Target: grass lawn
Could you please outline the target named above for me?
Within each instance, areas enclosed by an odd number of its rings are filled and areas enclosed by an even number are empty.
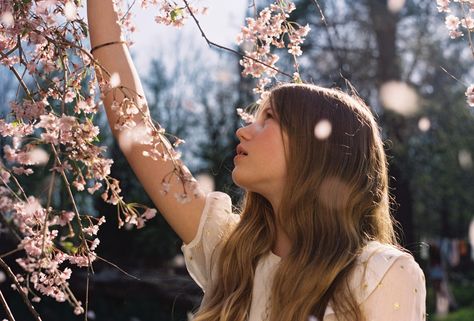
[[[465,308],[462,308],[456,311],[451,313],[444,317],[439,317],[429,318],[429,320],[438,321],[473,321],[474,319],[474,307],[469,307]]]
[[[433,288],[428,285],[427,292],[427,311],[428,315],[427,320],[432,321],[474,321],[474,285],[472,275],[470,275],[469,278],[465,278],[462,280],[459,278],[451,282],[451,288],[458,304],[459,308],[445,316],[441,317],[435,315],[435,297]]]

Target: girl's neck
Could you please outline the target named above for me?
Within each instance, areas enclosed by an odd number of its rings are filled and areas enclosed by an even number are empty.
[[[289,253],[291,249],[291,244],[290,240],[280,227],[277,227],[277,231],[276,240],[272,249],[272,252],[276,255],[282,258],[285,258]]]

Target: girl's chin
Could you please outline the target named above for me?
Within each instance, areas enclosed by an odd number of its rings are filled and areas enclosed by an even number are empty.
[[[235,167],[232,173],[232,179],[234,183],[234,184],[243,189],[248,190],[249,190],[249,187],[247,183],[246,185],[246,180],[240,175],[239,174],[237,169],[236,171]]]

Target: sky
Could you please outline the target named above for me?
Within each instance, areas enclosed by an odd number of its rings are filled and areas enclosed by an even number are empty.
[[[184,27],[179,29],[174,27],[159,25],[154,20],[155,13],[157,9],[153,7],[143,10],[139,6],[134,10],[136,16],[134,20],[138,30],[132,36],[132,40],[136,43],[131,47],[131,51],[140,74],[144,75],[151,60],[159,54],[160,52],[169,57],[173,57],[172,47],[168,45],[174,42],[178,38],[182,40],[184,50],[189,42],[193,42],[192,50],[203,50],[203,54],[208,55],[212,59],[216,59],[216,49],[210,49],[193,21],[189,19]],[[235,39],[243,22],[246,9],[248,5],[248,1],[244,0],[234,0],[230,1],[220,0],[209,0],[205,1],[199,1],[198,3],[209,8],[207,15],[202,16],[198,16],[201,25],[208,38],[212,41],[225,46],[231,46],[235,45]]]

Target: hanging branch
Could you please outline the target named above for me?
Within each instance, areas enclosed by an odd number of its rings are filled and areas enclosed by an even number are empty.
[[[0,258],[0,266],[8,275],[13,282],[22,299],[26,305],[28,309],[36,321],[42,321],[41,317],[35,309],[28,297],[22,290],[22,288],[13,272],[11,270],[9,266]]]
[[[346,80],[348,80],[343,76],[343,71],[344,61],[340,54],[340,53],[336,48],[333,41],[331,32],[330,32],[328,23],[323,11],[323,10],[318,0],[312,0],[313,2],[316,6],[318,10],[321,17],[321,20],[325,27],[325,30],[327,34],[329,45],[330,50],[335,56],[339,66],[341,76]],[[336,40],[340,39],[338,32],[336,28],[333,28],[335,34]]]
[[[209,39],[203,30],[198,19],[196,17],[189,6],[187,0],[183,0],[187,9],[194,21],[200,31],[201,35],[205,40],[210,47],[214,46],[220,49],[228,51],[237,55],[243,58],[249,59],[277,72],[278,73],[286,76],[290,78],[292,80],[293,76],[289,74],[259,60],[249,56],[241,53],[235,50],[218,44],[209,40]]]
[[[0,291],[0,300],[5,311],[8,319],[10,321],[15,321],[15,319],[11,311],[1,290]]]

